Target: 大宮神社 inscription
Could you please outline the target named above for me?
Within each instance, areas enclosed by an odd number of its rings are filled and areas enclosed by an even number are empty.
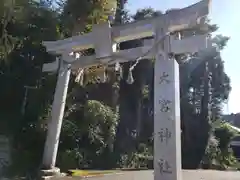
[[[160,99],[159,101],[160,109],[161,112],[170,112],[171,108],[170,106],[172,102],[172,101],[164,99]]]
[[[159,84],[163,84],[164,83],[169,84],[170,82],[169,78],[169,74],[167,72],[163,72],[161,76],[160,75],[160,79]]]
[[[168,161],[164,159],[159,159],[158,161],[159,171],[161,175],[166,174],[172,174],[172,169]]]
[[[171,138],[172,134],[170,130],[168,129],[170,128],[161,128],[160,132],[158,132],[158,136],[160,140],[161,143],[165,142],[167,145],[168,143]]]

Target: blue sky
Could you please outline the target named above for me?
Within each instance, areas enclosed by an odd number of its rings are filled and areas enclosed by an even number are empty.
[[[230,76],[231,80],[232,91],[231,91],[228,103],[224,107],[224,113],[235,113],[240,112],[240,61],[238,53],[238,48],[240,48],[240,37],[237,32],[240,28],[240,9],[239,11],[240,4],[240,0],[212,0],[210,18],[212,23],[218,24],[219,28],[218,33],[227,36],[231,38],[227,46],[222,53],[222,57],[225,62],[225,67],[226,73]],[[131,13],[133,13],[138,9],[146,7],[151,7],[155,9],[164,11],[171,8],[182,8],[198,2],[198,0],[128,0],[129,2],[127,6]]]

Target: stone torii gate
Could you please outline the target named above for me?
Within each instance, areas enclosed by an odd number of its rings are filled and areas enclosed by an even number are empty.
[[[207,39],[207,35],[198,35],[176,40],[176,37],[171,35],[172,32],[176,32],[198,26],[202,26],[202,19],[208,15],[210,0],[203,0],[195,4],[186,8],[172,11],[156,18],[136,22],[115,27],[110,27],[108,23],[105,23],[93,26],[93,32],[86,34],[52,42],[42,42],[49,53],[60,55],[58,59],[54,63],[44,64],[43,69],[44,72],[56,72],[59,68],[57,84],[55,92],[50,121],[49,120],[47,138],[45,144],[43,159],[43,169],[54,169],[57,153],[60,134],[69,80],[72,69],[84,68],[98,64],[120,63],[129,61],[142,60],[138,57],[151,58],[155,58],[154,95],[154,180],[181,180],[181,140],[180,117],[179,69],[178,63],[173,59],[169,57],[169,54],[193,53],[206,48]],[[116,43],[148,37],[154,36],[154,40],[149,40],[145,41],[144,46],[126,50],[116,51]],[[95,55],[77,58],[70,55],[76,52],[90,48],[95,48]]]

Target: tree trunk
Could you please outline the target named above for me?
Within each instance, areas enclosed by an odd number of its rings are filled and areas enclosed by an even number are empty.
[[[211,119],[210,105],[211,99],[211,77],[209,71],[209,67],[208,62],[205,63],[204,82],[204,94],[202,98],[201,107],[201,112],[200,117],[201,122],[199,123],[201,131],[200,133],[201,133],[199,138],[200,142],[200,146],[198,150],[199,154],[198,160],[199,164],[201,163],[203,156],[204,158],[206,148],[208,144],[209,138],[210,133],[211,129],[210,123]]]

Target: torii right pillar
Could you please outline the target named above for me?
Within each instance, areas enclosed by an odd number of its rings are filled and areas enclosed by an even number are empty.
[[[157,53],[155,58],[154,81],[154,180],[182,180],[181,146],[180,103],[179,66],[176,60],[168,56],[170,52],[178,54],[185,53],[191,53],[196,52],[207,47],[207,40],[206,35],[201,35],[199,36],[194,36],[181,40],[173,40],[174,37],[166,36],[162,44],[158,45]],[[155,39],[155,43],[159,42],[163,36],[167,33],[166,27],[159,24],[156,28]]]
[[[170,45],[169,40],[168,35],[163,42],[158,48],[155,60],[154,81],[154,180],[182,180],[181,167],[181,139],[180,116],[180,110],[179,75],[179,67],[177,62],[173,59],[169,59],[168,54]],[[163,37],[166,32],[164,28],[156,27],[156,33],[155,42],[159,42],[159,38]]]

